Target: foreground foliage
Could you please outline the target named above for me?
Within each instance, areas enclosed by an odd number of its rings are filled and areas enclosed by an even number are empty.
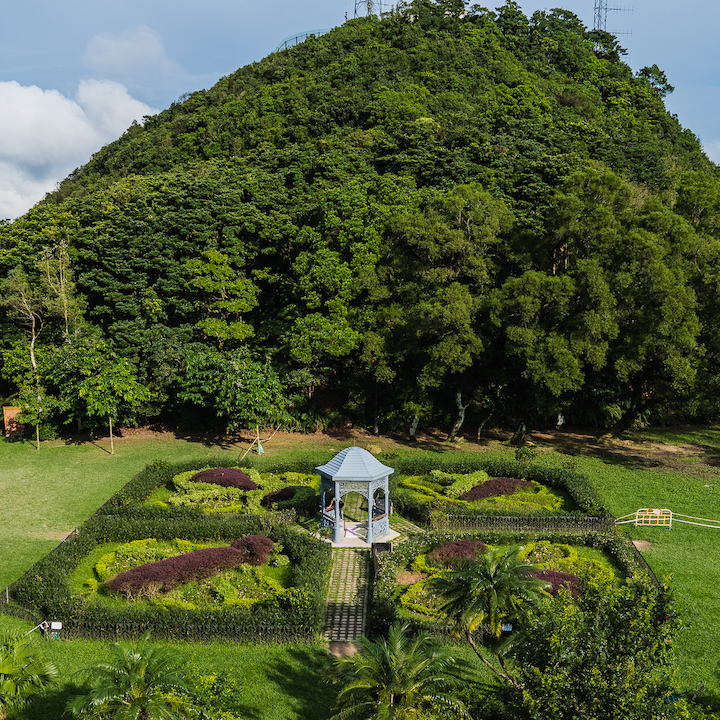
[[[5,631],[0,634],[0,720],[4,720],[10,712],[22,710],[26,705],[29,697],[41,692],[51,680],[58,676],[58,671],[54,665],[42,659],[28,634],[12,631]]]
[[[673,709],[666,700],[673,690],[673,660],[672,645],[679,623],[668,588],[655,589],[642,578],[634,578],[619,589],[587,588],[576,601],[565,591],[547,605],[545,611],[532,617],[525,625],[520,636],[514,643],[513,655],[520,688],[517,693],[520,719],[544,720],[551,717],[560,720],[613,720],[620,717],[629,720],[648,720],[672,716]]]
[[[191,671],[169,651],[144,642],[131,646],[116,644],[112,645],[113,659],[86,671],[87,676],[84,693],[69,701],[67,709],[72,716],[81,720],[187,720],[205,717],[205,713],[192,699],[193,693],[197,694],[192,678]]]
[[[440,647],[424,632],[413,636],[407,624],[397,622],[390,628],[387,637],[381,637],[374,641],[363,638],[360,643],[360,649],[356,654],[338,660],[336,682],[344,683],[338,694],[333,720],[409,720],[413,718],[469,718],[462,703],[450,691],[460,683],[458,672],[460,668],[449,649]]]

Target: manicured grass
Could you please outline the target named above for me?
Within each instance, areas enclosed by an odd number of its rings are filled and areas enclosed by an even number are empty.
[[[241,717],[259,720],[305,720],[309,718],[324,720],[330,716],[337,690],[325,682],[325,677],[332,666],[332,660],[323,647],[310,645],[287,646],[275,645],[253,646],[217,643],[213,644],[174,644],[170,646],[174,655],[189,663],[196,675],[226,674],[237,687],[230,710]],[[50,720],[62,720],[65,703],[77,690],[80,672],[110,658],[109,644],[95,641],[58,641],[42,641],[43,654],[60,669],[60,681],[54,684],[48,694],[34,703],[28,716]]]
[[[29,442],[0,440],[2,467],[0,474],[0,495],[2,499],[3,521],[0,526],[0,589],[19,577],[35,562],[52,550],[66,535],[79,526],[111,496],[148,464],[156,460],[175,462],[198,458],[227,457],[229,462],[237,463],[240,453],[238,448],[209,445],[164,437],[156,440],[129,440],[116,444],[116,455],[110,455],[103,444],[66,444],[60,441],[42,443],[40,452]]]
[[[716,671],[720,650],[720,594],[716,591],[720,586],[720,529],[706,528],[675,522],[672,528],[646,528],[624,525],[620,529],[636,541],[649,541],[650,547],[641,551],[659,579],[670,579],[684,626],[675,644],[679,668],[678,681],[681,688],[688,688],[701,681],[706,683],[708,697],[714,697],[720,706],[720,680]],[[641,470],[591,457],[576,457],[578,470],[587,473],[615,516],[620,517],[641,508],[667,508],[676,513],[720,521],[720,480],[681,473],[661,470]],[[655,432],[653,441],[658,442],[663,436],[672,440],[677,434]],[[559,463],[561,456],[542,456],[542,461]],[[682,442],[689,442],[691,437],[686,435]]]

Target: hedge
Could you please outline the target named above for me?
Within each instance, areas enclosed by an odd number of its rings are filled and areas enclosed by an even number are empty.
[[[476,539],[488,544],[519,544],[544,540],[554,543],[579,544],[604,550],[612,555],[627,575],[645,573],[653,584],[659,587],[657,579],[642,556],[628,538],[615,532],[555,533],[509,532],[476,532],[438,531],[413,536],[390,551],[374,554],[374,580],[368,616],[368,634],[385,633],[395,619],[396,574],[398,568],[407,567],[413,558],[429,551],[441,544],[470,539]]]
[[[125,516],[97,516],[91,519],[73,536],[36,564],[10,588],[13,607],[4,608],[12,614],[23,612],[44,619],[58,620],[89,636],[107,632],[101,629],[117,625],[141,627],[160,637],[183,636],[183,627],[191,625],[204,628],[202,636],[223,635],[223,627],[247,628],[236,634],[250,634],[253,626],[278,627],[277,640],[282,641],[290,632],[307,637],[315,637],[322,627],[325,597],[331,562],[331,552],[328,545],[268,514],[261,516],[241,516],[179,520],[164,523],[160,518],[135,519]],[[292,584],[296,591],[287,593],[284,601],[251,608],[229,607],[207,610],[199,610],[176,607],[139,606],[133,603],[115,607],[83,604],[81,600],[72,596],[67,576],[96,545],[115,541],[124,542],[141,538],[201,540],[234,540],[240,536],[263,533],[282,545],[293,563]]]

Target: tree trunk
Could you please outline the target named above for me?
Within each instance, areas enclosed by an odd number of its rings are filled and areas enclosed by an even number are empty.
[[[40,448],[40,441],[39,426],[39,422],[36,426],[36,448],[39,452]]]
[[[631,389],[631,396],[630,407],[623,415],[610,429],[604,436],[607,437],[617,438],[623,433],[631,429],[644,407],[642,400],[642,382],[635,382]]]
[[[521,421],[514,435],[510,441],[510,445],[517,447],[522,447],[525,443],[527,430],[524,421]]]
[[[500,671],[482,655],[473,638],[471,633],[467,631],[466,637],[471,647],[476,655],[486,667],[498,677],[504,680],[513,687],[518,687],[518,684],[509,673]],[[502,659],[498,656],[500,660]]]
[[[416,433],[420,418],[418,414],[415,414],[410,425],[409,432],[409,437],[411,442],[416,442],[417,438],[416,437]]]
[[[109,424],[110,441],[111,453],[109,454],[113,455],[114,453],[113,430],[112,429],[112,419],[111,415],[108,416]]]
[[[482,432],[486,424],[490,419],[494,413],[495,405],[493,404],[490,408],[488,413],[482,420],[479,425],[477,431],[477,439],[479,440]]]
[[[466,409],[469,407],[472,402],[472,400],[463,406],[462,399],[462,394],[460,390],[456,394],[456,405],[458,409],[458,416],[451,430],[448,441],[454,441],[464,422]]]

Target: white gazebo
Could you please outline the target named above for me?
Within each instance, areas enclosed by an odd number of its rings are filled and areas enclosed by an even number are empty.
[[[390,534],[389,517],[389,495],[388,486],[389,476],[395,470],[383,464],[369,452],[362,448],[354,446],[340,451],[329,463],[315,468],[321,474],[321,528],[331,528],[333,532],[333,543],[340,543],[344,537],[341,508],[342,496],[350,492],[356,492],[365,497],[368,504],[367,537],[366,542],[371,545],[376,538]],[[384,497],[376,501],[375,492],[382,489]]]

